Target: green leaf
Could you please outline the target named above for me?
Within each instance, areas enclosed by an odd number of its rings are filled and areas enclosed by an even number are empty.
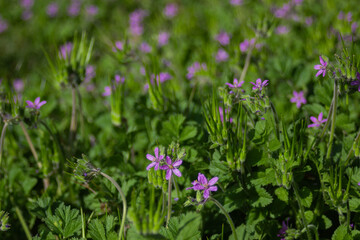
[[[306,187],[303,187],[299,192],[299,193],[301,200],[303,206],[309,208],[310,208],[312,201],[313,198],[312,193],[310,189]]]
[[[105,233],[104,227],[100,220],[98,219],[94,219],[90,222],[89,227],[89,233],[92,239],[97,240],[107,240]]]
[[[331,239],[334,240],[349,240],[353,239],[351,235],[348,234],[348,230],[347,226],[343,225],[340,225],[335,231]]]
[[[332,222],[327,216],[323,215],[321,217],[320,226],[322,226],[322,228],[327,229],[328,229],[332,226]]]
[[[165,238],[173,240],[197,240],[201,238],[201,233],[199,230],[201,223],[201,215],[197,213],[193,212],[188,212],[188,213],[180,215],[179,217],[175,217],[171,218],[169,223],[168,228],[162,227],[160,231],[160,235],[161,233]]]
[[[187,126],[182,130],[179,141],[185,141],[192,138],[196,136],[197,132],[197,128],[194,126]]]
[[[252,195],[250,200],[254,201],[250,204],[254,207],[264,207],[268,205],[272,202],[273,198],[272,197],[264,188],[258,187],[257,186],[256,191],[257,194]]]
[[[278,199],[287,203],[288,203],[289,198],[289,194],[287,190],[285,188],[281,187],[279,189],[278,187],[275,191],[275,195],[279,198]]]

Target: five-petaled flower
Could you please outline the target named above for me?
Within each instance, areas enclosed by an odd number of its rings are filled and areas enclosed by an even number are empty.
[[[163,159],[164,157],[163,155],[159,155],[159,149],[157,146],[154,150],[155,156],[151,155],[152,154],[148,154],[147,153],[146,158],[151,161],[153,162],[149,164],[146,169],[149,170],[150,170],[150,168],[154,167],[155,170],[158,170],[160,167],[160,163]]]
[[[46,104],[46,101],[41,101],[40,103],[40,97],[37,97],[34,102],[32,102],[28,100],[25,102],[29,105],[26,106],[27,108],[38,109],[45,104]]]
[[[316,65],[315,64],[314,69],[319,70],[316,75],[316,77],[317,77],[322,74],[324,78],[326,73],[327,67],[327,62],[323,60],[323,59],[320,55],[319,57],[320,61],[320,65]]]
[[[234,84],[228,83],[224,83],[227,85],[231,88],[239,88],[243,85],[244,81],[238,81],[238,79],[234,78],[233,83]]]
[[[161,170],[167,170],[166,173],[166,180],[170,180],[173,172],[176,176],[180,177],[182,176],[181,172],[177,169],[182,163],[182,160],[179,160],[172,162],[171,158],[168,156],[166,156],[166,165],[160,167]]]
[[[296,107],[299,108],[300,108],[302,104],[306,104],[307,101],[306,100],[304,96],[304,92],[302,91],[298,92],[294,91],[293,92],[294,97],[290,100],[292,103],[296,103]]]
[[[210,192],[214,192],[217,191],[217,186],[214,186],[218,180],[218,177],[215,177],[211,179],[208,181],[204,174],[198,173],[198,177],[197,180],[193,181],[192,184],[194,186],[185,189],[188,190],[192,189],[196,191],[203,190],[204,190],[204,194],[203,192],[204,199],[208,199],[210,196]]]
[[[328,119],[323,119],[323,113],[321,112],[318,117],[319,118],[317,118],[313,116],[310,117],[310,119],[313,123],[309,125],[308,124],[308,128],[313,127],[320,127],[322,123],[326,122],[327,120]]]
[[[264,87],[268,85],[268,80],[264,80],[262,83],[262,81],[260,78],[256,80],[256,83],[253,82],[249,82],[253,85],[254,85],[252,89],[254,90],[258,90],[257,89],[261,92],[263,88]]]
[[[288,230],[289,221],[289,217],[286,221],[287,222],[283,221],[282,222],[282,228],[278,231],[280,232],[276,235],[282,239],[280,240],[285,240],[286,235],[286,231]]]

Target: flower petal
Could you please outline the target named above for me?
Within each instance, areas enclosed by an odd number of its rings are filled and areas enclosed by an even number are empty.
[[[320,121],[321,122],[323,117],[323,113],[321,112],[318,117],[318,121]]]
[[[314,68],[315,70],[319,70],[323,67],[320,65],[315,65]]]
[[[206,185],[207,183],[207,179],[204,174],[199,173],[198,176],[198,182],[203,185]]]
[[[170,157],[168,156],[166,156],[166,162],[168,165],[172,165],[172,161]]]
[[[150,163],[147,167],[146,170],[149,170],[156,165],[156,162],[154,162]]]
[[[173,164],[173,167],[178,167],[182,164],[182,160],[177,160],[179,161],[175,161]]]
[[[319,57],[321,65],[325,65],[326,64],[322,57],[320,55]]]
[[[217,186],[211,186],[207,189],[209,189],[209,191],[214,191],[214,192],[218,190]]]
[[[208,185],[212,186],[213,185],[218,181],[218,177],[215,177],[210,180],[209,181]]]
[[[48,102],[45,101],[42,101],[36,106],[39,108]]]
[[[157,146],[154,150],[155,156],[157,159],[159,156],[159,149]]]
[[[317,123],[318,119],[316,117],[312,116],[311,115],[310,119],[313,123]]]
[[[40,101],[40,97],[37,97],[34,102],[34,105],[38,105]]]
[[[172,169],[172,171],[176,176],[181,177],[182,175],[180,171],[181,170],[174,168],[176,169]]]
[[[172,173],[171,169],[168,169],[166,173],[166,180],[170,180]]]
[[[203,195],[205,199],[209,198],[210,194],[210,191],[207,189],[205,189]]]
[[[151,161],[155,161],[156,158],[153,156],[149,154],[148,155],[147,153],[146,158]]]
[[[316,74],[315,77],[317,77],[323,73],[323,70],[319,70]]]

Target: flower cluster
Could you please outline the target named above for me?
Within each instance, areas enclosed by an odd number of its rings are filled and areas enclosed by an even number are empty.
[[[125,77],[121,77],[120,75],[115,75],[114,80],[112,82],[112,86],[106,86],[104,87],[104,91],[102,95],[105,96],[110,96],[111,94],[112,89],[115,89],[119,84],[123,84],[125,81]]]
[[[147,13],[145,10],[138,9],[131,13],[129,17],[130,30],[131,34],[135,36],[139,36],[142,35],[143,31],[143,27],[142,22]]]
[[[170,180],[172,176],[172,174],[174,174],[179,177],[183,176],[182,175],[179,169],[178,169],[182,163],[182,160],[178,160],[172,161],[172,159],[168,156],[160,155],[160,151],[158,147],[157,146],[154,150],[154,156],[150,154],[146,154],[146,158],[152,162],[148,165],[146,169],[149,171],[153,166],[155,170],[155,171],[162,170],[166,170],[166,180]]]
[[[198,72],[202,70],[207,70],[207,67],[205,63],[201,63],[201,65],[199,62],[195,62],[194,64],[187,68],[188,74],[187,72],[187,77],[188,79],[192,79],[195,75]]]

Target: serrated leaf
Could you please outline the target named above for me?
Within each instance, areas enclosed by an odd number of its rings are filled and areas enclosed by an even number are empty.
[[[333,234],[331,239],[334,240],[349,240],[353,239],[351,235],[348,234],[348,227],[345,225],[341,225],[335,230],[334,234]]]
[[[306,187],[303,187],[299,192],[299,193],[301,200],[303,206],[309,208],[310,208],[312,201],[313,198],[312,193],[310,189]]]
[[[264,207],[268,205],[272,202],[273,198],[272,197],[264,188],[258,187],[256,189],[257,196],[250,197],[255,200],[250,204],[254,207]]]
[[[160,235],[161,233],[165,238],[169,239],[184,240],[197,240],[201,238],[201,234],[199,230],[199,228],[201,224],[201,215],[197,213],[193,212],[188,212],[188,213],[180,215],[179,217],[175,217],[171,218],[169,223],[168,228],[162,227],[160,231]]]
[[[99,219],[94,219],[90,222],[89,227],[89,233],[92,239],[97,240],[107,240],[106,237],[105,230],[103,225]]]
[[[278,187],[275,191],[275,194],[278,198],[280,200],[287,203],[289,199],[289,194],[287,190],[281,187],[279,189]]]

